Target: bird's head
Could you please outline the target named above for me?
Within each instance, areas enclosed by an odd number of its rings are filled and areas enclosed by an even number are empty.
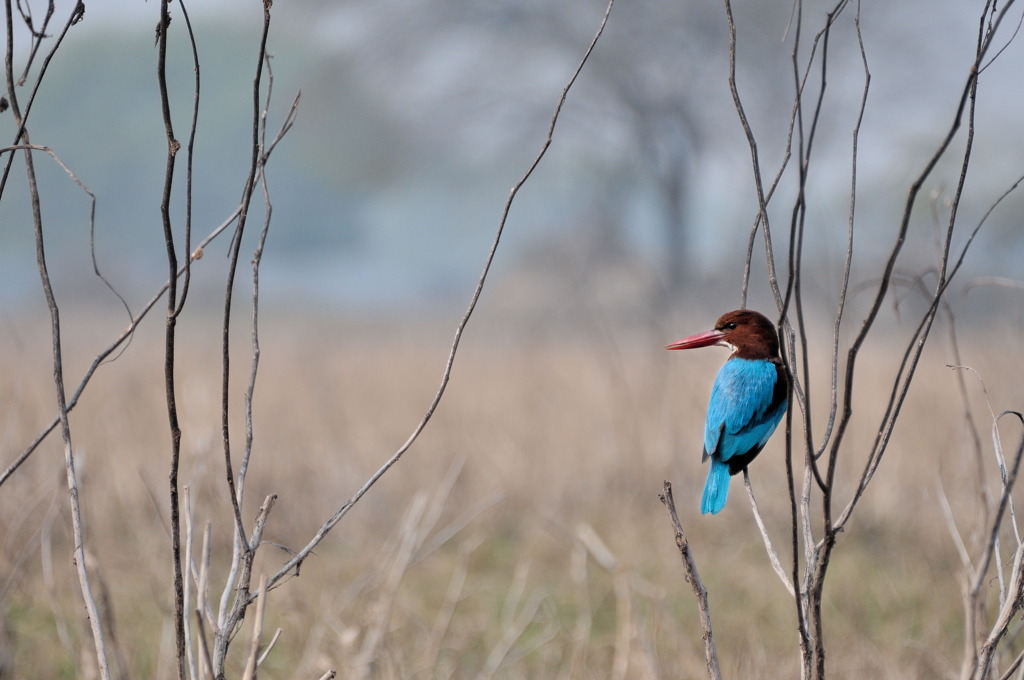
[[[667,346],[669,350],[698,348],[714,345],[724,346],[732,349],[732,356],[747,359],[770,359],[779,356],[779,344],[775,326],[763,315],[753,310],[741,309],[726,313],[719,318],[713,329],[680,340]]]

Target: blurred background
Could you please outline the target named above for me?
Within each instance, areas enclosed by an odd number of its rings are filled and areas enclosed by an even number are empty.
[[[318,677],[328,668],[347,669],[351,677],[698,678],[705,666],[696,615],[658,492],[669,478],[708,587],[728,677],[796,677],[793,607],[769,566],[739,480],[722,515],[699,517],[700,441],[708,392],[725,352],[664,353],[664,344],[704,329],[738,303],[747,241],[757,210],[750,151],[728,87],[729,41],[721,2],[617,1],[601,40],[567,99],[551,148],[513,206],[482,301],[467,330],[442,408],[410,452],[328,537],[296,578],[272,594],[269,624],[287,632],[264,669],[275,677]],[[252,517],[266,493],[280,494],[258,568],[272,573],[407,437],[436,391],[452,337],[484,262],[510,190],[541,149],[556,102],[597,29],[606,5],[598,0],[279,0],[273,5],[271,135],[301,90],[297,121],[267,165],[273,216],[260,276],[261,360],[254,405],[255,445],[243,516]],[[982,71],[969,178],[959,208],[955,253],[985,219],[948,296],[883,464],[837,552],[827,602],[835,677],[954,677],[962,650],[961,565],[943,508],[947,502],[968,548],[983,534],[982,490],[999,485],[988,442],[993,412],[1022,407],[1024,196],[1016,192],[988,211],[1024,174],[1024,45],[1017,39]],[[859,18],[871,81],[858,149],[855,252],[843,348],[857,330],[895,237],[910,185],[949,130],[976,48],[980,7],[955,0],[909,0],[845,8],[830,38],[827,87],[808,177],[803,276],[816,437],[830,411],[833,309],[847,246],[853,137],[866,77],[853,23]],[[49,65],[31,112],[31,141],[50,147],[96,197],[95,258],[104,275],[136,312],[167,279],[159,209],[166,149],[156,78],[157,1],[92,1]],[[108,594],[123,677],[172,677],[167,507],[168,426],[163,389],[163,302],[116,359],[101,366],[72,417],[94,573]],[[61,442],[52,436],[0,490],[0,677],[89,677],[88,645],[73,571]],[[229,217],[241,198],[250,153],[253,82],[263,3],[206,0],[188,7],[198,44],[202,81],[194,172],[193,241]],[[23,170],[16,159],[0,204],[0,461],[6,467],[54,416],[52,364]],[[190,299],[178,322],[178,383],[183,432],[182,484],[191,488],[196,524],[211,522],[213,590],[221,586],[232,535],[223,481],[220,421],[220,319],[229,235],[224,234],[195,263]],[[966,122],[918,198],[896,281],[863,355],[851,427],[838,475],[842,501],[851,495],[923,305],[918,286],[932,286],[966,139]],[[92,272],[88,197],[53,163],[37,154],[48,262],[61,309],[68,388],[127,322],[120,302]],[[805,1],[800,34],[789,3],[736,3],[737,81],[768,184],[783,167],[793,103],[793,45],[803,65],[831,4]],[[256,246],[262,207],[258,193],[243,240],[234,307],[231,429],[237,458],[244,438],[242,396],[249,374],[250,254]],[[782,438],[777,435],[751,470],[768,529],[788,551],[789,509]],[[183,14],[171,9],[169,76],[176,135],[187,136],[194,78]],[[798,167],[790,160],[770,206],[778,267],[784,272]],[[749,306],[771,313],[761,236],[757,236]],[[180,156],[171,211],[180,240],[184,221],[184,158]],[[821,91],[820,61],[813,62],[805,102]],[[72,4],[61,0],[48,33],[58,32]],[[0,137],[16,134],[10,109],[0,114]],[[25,30],[16,30],[15,61],[27,58]]]
[[[303,303],[324,311],[406,310],[466,301],[510,189],[541,146],[554,104],[592,37],[604,8],[603,2],[450,2],[349,0],[344,2],[291,2],[275,5],[269,41],[274,77],[271,130],[301,90],[298,124],[275,153],[269,173],[274,219],[264,264],[265,302]],[[728,41],[723,10],[717,3],[646,2],[617,7],[601,42],[568,100],[553,146],[511,213],[493,284],[518,305],[573,308],[576,296],[661,315],[690,305],[697,289],[713,309],[736,304],[746,238],[757,210],[748,149],[727,85]],[[158,9],[152,2],[88,3],[84,20],[70,31],[37,96],[31,133],[57,153],[97,197],[96,256],[113,284],[123,290],[151,291],[163,276],[159,202],[164,159],[152,29]],[[857,251],[870,263],[889,249],[910,182],[950,126],[977,37],[976,9],[968,3],[920,1],[864,9],[861,21],[872,85],[859,141]],[[200,53],[202,85],[195,170],[194,223],[200,234],[222,221],[238,202],[249,152],[252,78],[262,12],[260,3],[204,2],[190,8]],[[847,11],[832,39],[828,88],[808,185],[808,278],[822,285],[822,303],[836,290],[828,273],[842,260],[849,209],[851,136],[863,89],[864,72]],[[769,181],[781,167],[792,103],[792,18],[788,6],[738,3],[737,80]],[[1017,85],[1023,49],[1014,42],[984,74],[971,181],[960,212],[970,228],[1018,176],[1024,143],[1018,115],[1024,91]],[[44,164],[48,245],[61,294],[105,297],[83,253],[88,232],[86,198],[50,164]],[[0,295],[8,310],[39,303],[25,200],[3,201]],[[1023,198],[1015,194],[993,215],[967,261],[968,273],[1019,278]],[[170,69],[176,130],[183,137],[191,114],[192,58],[179,20]],[[930,266],[942,221],[923,209],[906,264],[908,271]],[[952,154],[932,177],[920,197],[941,212],[960,170]],[[796,173],[792,163],[777,193],[775,227],[784,236]],[[755,281],[753,306],[770,302]],[[0,131],[12,136],[12,116],[6,115]],[[803,10],[817,17],[825,8],[814,2]],[[799,36],[804,59],[813,35]],[[818,91],[819,73],[812,69],[809,88]],[[181,181],[174,216],[182,220]],[[54,31],[64,15],[58,2]]]

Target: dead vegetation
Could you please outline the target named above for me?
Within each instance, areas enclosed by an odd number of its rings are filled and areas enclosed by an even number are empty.
[[[725,677],[783,677],[797,672],[789,597],[773,575],[745,503],[711,520],[698,516],[695,499],[702,479],[698,445],[706,390],[716,362],[672,362],[653,332],[620,333],[614,343],[523,333],[486,324],[469,337],[444,406],[409,456],[351,514],[303,566],[272,593],[263,624],[265,642],[282,630],[263,667],[267,677],[315,678],[332,668],[342,677],[658,678],[700,676],[704,666],[700,629],[657,494],[670,478],[709,592]],[[941,346],[928,354],[892,451],[860,515],[845,535],[825,597],[835,677],[936,677],[955,674],[962,644],[961,565],[942,513],[941,488],[969,541],[978,488],[968,429],[956,399],[956,377]],[[255,571],[272,574],[399,441],[432,393],[446,334],[437,328],[335,324],[291,318],[268,326],[255,416],[254,459],[243,517],[250,522],[266,494],[278,495]],[[72,415],[79,455],[84,521],[100,601],[111,616],[109,648],[121,677],[173,677],[166,502],[158,496],[167,472],[159,339],[142,330],[126,353],[99,371],[91,394]],[[0,497],[6,664],[22,677],[87,677],[88,639],[72,564],[59,442],[40,448]],[[218,362],[199,333],[181,348],[182,484],[189,489],[196,561],[202,563],[201,538],[209,523],[208,589],[219,594],[230,553],[230,509],[218,480],[218,422],[206,384]],[[48,353],[9,324],[3,352],[3,460],[53,414],[44,380]],[[769,530],[783,532],[787,521],[781,448],[772,444],[751,473]],[[986,339],[972,338],[961,351],[982,376],[988,375],[989,399],[998,404],[1024,400],[1021,385],[1002,379]],[[241,674],[249,642],[240,643],[228,666]],[[986,407],[974,382],[971,405],[983,418]],[[70,353],[69,365],[82,366],[88,357]],[[250,636],[251,616],[239,635]]]

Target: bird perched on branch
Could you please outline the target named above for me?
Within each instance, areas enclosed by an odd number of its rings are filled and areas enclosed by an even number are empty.
[[[717,374],[709,402],[705,427],[703,460],[711,461],[701,503],[701,514],[717,514],[726,504],[730,477],[745,469],[763,448],[780,421],[787,407],[787,376],[779,354],[779,342],[775,327],[766,317],[756,311],[741,309],[723,314],[711,330],[688,337],[667,346],[669,350],[696,348],[717,345],[730,348],[733,352]]]

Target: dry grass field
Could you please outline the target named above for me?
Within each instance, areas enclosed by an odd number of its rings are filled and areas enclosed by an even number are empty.
[[[609,324],[575,332],[543,324],[510,327],[485,316],[468,329],[446,397],[421,438],[290,579],[269,594],[266,629],[283,631],[260,672],[266,678],[317,678],[333,667],[342,678],[698,678],[704,676],[703,647],[694,604],[658,493],[669,478],[709,596],[723,673],[727,678],[786,678],[798,675],[794,607],[769,565],[741,483],[734,480],[729,505],[718,517],[701,517],[696,509],[705,471],[699,462],[703,409],[724,350],[664,353],[663,344],[704,326],[654,330]],[[941,678],[957,674],[962,650],[961,564],[938,498],[943,488],[968,545],[977,540],[978,492],[975,458],[944,330],[937,329],[882,468],[837,549],[826,590],[829,665],[834,678]],[[408,436],[437,389],[453,324],[322,321],[265,313],[255,409],[255,441],[243,516],[250,521],[266,494],[278,494],[256,570],[274,573]],[[146,324],[123,355],[100,369],[70,421],[78,459],[87,546],[101,604],[109,614],[111,656],[120,678],[171,678],[174,672],[167,480],[169,440],[163,390],[160,322]],[[0,489],[0,678],[88,678],[91,672],[89,636],[72,561],[62,446],[53,436]],[[227,567],[231,525],[225,493],[219,418],[219,329],[215,320],[184,316],[179,341],[178,378],[183,447],[181,483],[191,491],[193,521],[212,530],[211,590],[215,606]],[[0,459],[5,467],[54,415],[47,325],[5,319],[0,346]],[[841,480],[859,472],[897,357],[880,341],[866,347],[855,423],[839,473]],[[777,434],[751,470],[762,513],[784,556],[789,550],[783,436]],[[995,410],[1024,407],[1019,361],[1007,372],[996,339],[962,337],[963,362],[980,371]],[[95,352],[122,324],[69,319],[65,331],[66,371],[72,386]],[[242,396],[249,367],[244,321],[235,332],[232,447],[238,457],[243,446]],[[990,461],[989,416],[976,377],[967,376],[972,405]],[[828,366],[817,356],[816,423],[824,418]],[[234,643],[230,668],[237,677],[249,636],[249,621]],[[1020,431],[1006,427],[1007,447],[1015,446]]]

